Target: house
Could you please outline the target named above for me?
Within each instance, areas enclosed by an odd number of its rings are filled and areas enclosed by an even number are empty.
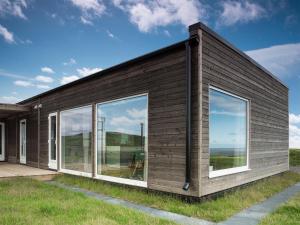
[[[200,197],[250,182],[288,170],[288,88],[269,72],[249,57],[200,22],[189,27],[190,38],[183,41],[104,70],[38,95],[13,105],[5,104],[0,105],[0,133],[1,139],[0,160],[68,173],[118,183],[185,195]]]

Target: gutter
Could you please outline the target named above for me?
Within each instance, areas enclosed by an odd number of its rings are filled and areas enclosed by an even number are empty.
[[[191,178],[191,155],[192,135],[191,121],[192,113],[192,109],[191,102],[192,94],[191,87],[192,83],[191,78],[191,51],[190,40],[185,41],[186,55],[186,74],[187,78],[186,87],[186,169],[185,182],[183,186],[183,190],[188,191],[190,186]]]

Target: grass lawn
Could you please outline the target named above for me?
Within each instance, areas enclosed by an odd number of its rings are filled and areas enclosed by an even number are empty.
[[[88,178],[65,175],[57,176],[56,181],[66,184],[76,186],[96,192],[115,197],[157,208],[189,216],[191,216],[217,222],[222,221],[226,219],[245,208],[262,201],[292,185],[300,181],[300,175],[292,172],[285,172],[285,173],[267,178],[253,183],[246,187],[238,189],[235,192],[227,193],[222,197],[220,197],[215,200],[206,201],[201,203],[191,203],[191,204],[184,202],[179,199],[162,194],[152,193],[144,190],[132,188],[127,188]]]
[[[300,166],[300,149],[290,149],[289,153],[290,161],[290,166]]]
[[[125,224],[138,225],[142,224],[157,225],[175,224],[174,223],[148,216],[142,213],[119,206],[115,206],[89,198],[80,193],[76,193],[52,186],[39,181],[23,178],[0,181],[0,224],[5,225],[18,225],[27,224],[52,225],[56,224],[73,225],[77,224],[88,225],[100,224],[110,225]]]
[[[280,207],[271,214],[266,217],[261,221],[260,225],[300,225],[300,193],[298,193],[298,194]]]

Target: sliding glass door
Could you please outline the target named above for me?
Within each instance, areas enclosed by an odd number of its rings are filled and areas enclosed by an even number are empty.
[[[63,111],[60,115],[60,127],[61,147],[60,149],[61,153],[61,171],[77,175],[92,176],[92,123],[92,106],[88,106],[84,107],[76,108],[69,110]]]
[[[146,160],[148,136],[148,99],[147,95],[142,95],[98,104],[97,108],[97,177],[103,179],[111,181],[143,186],[145,184],[147,172],[147,160]]]

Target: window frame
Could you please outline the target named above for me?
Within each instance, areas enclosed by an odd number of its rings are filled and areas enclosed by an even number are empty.
[[[60,165],[59,172],[65,173],[73,175],[76,175],[93,178],[93,172],[90,173],[86,172],[79,171],[67,169],[62,168],[62,131],[61,133],[62,126],[61,128],[62,120],[62,113],[79,109],[90,107],[91,109],[91,125],[93,125],[93,105],[92,104],[86,105],[83,106],[66,109],[59,112],[59,161]],[[92,172],[93,170],[93,156],[91,156],[91,160]],[[92,142],[92,147],[91,151],[93,151],[93,139]],[[93,136],[93,128],[92,130],[92,138]]]
[[[210,99],[210,95],[212,90],[217,91],[223,94],[242,100],[247,103],[246,104],[247,109],[246,112],[247,116],[246,123],[247,128],[246,133],[246,140],[247,138],[246,145],[246,158],[247,156],[246,165],[244,166],[236,167],[224,169],[213,171],[208,170],[209,172],[209,178],[213,178],[227,175],[239,173],[244,172],[251,170],[249,164],[249,153],[250,133],[250,100],[239,96],[230,92],[224,90],[211,85],[209,85],[208,98],[208,110],[209,108],[208,115],[209,119],[208,120],[210,125],[210,119],[211,121],[210,114],[210,104],[211,106]],[[208,149],[209,155],[209,161],[210,159],[210,145]],[[208,167],[210,167],[210,163],[209,162]],[[209,127],[208,131],[210,128],[210,126]]]
[[[57,142],[58,136],[58,113],[56,112],[51,112],[53,113],[49,113],[48,118],[48,168],[51,169],[57,170],[58,168],[58,164],[57,166],[58,160],[58,146]],[[56,124],[56,130],[55,128],[56,135],[56,160],[52,160],[51,157],[51,147],[52,147],[50,139],[52,126],[51,121],[51,117],[55,117],[53,116],[57,117],[55,118]]]
[[[102,102],[95,104],[95,135],[94,133],[95,145],[94,157],[95,163],[94,161],[95,167],[95,178],[101,180],[117,183],[147,188],[148,186],[148,156],[149,134],[149,94],[147,93],[142,93],[144,94],[133,95]],[[97,162],[98,158],[98,106],[101,105],[115,102],[139,97],[143,97],[143,96],[147,97],[147,136],[148,134],[147,140],[145,144],[145,168],[146,166],[144,177],[145,175],[145,180],[143,181],[129,179],[105,175],[99,175],[98,172],[98,166]]]

